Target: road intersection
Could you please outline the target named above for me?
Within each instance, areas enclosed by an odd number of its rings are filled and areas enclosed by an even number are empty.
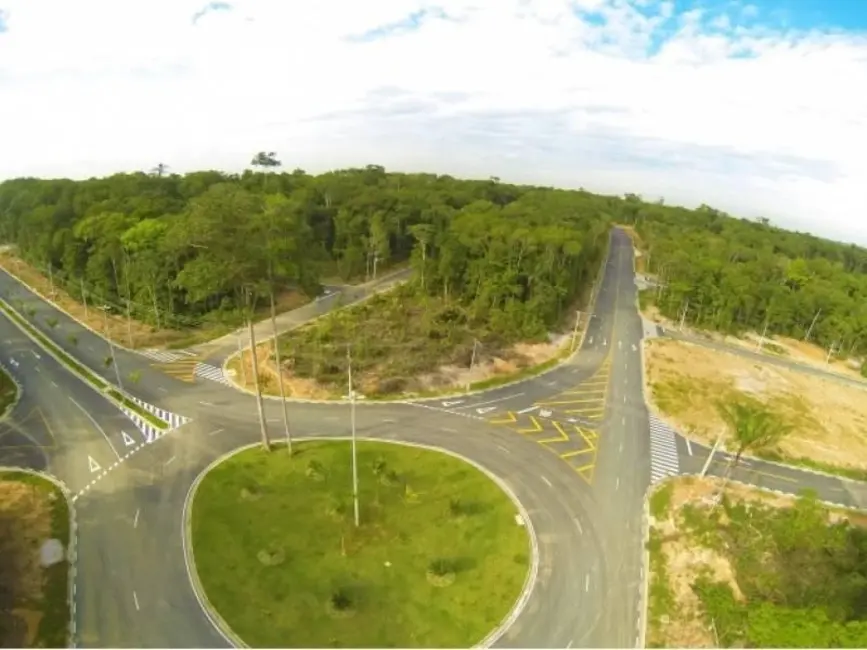
[[[526,606],[496,646],[504,647],[628,647],[636,644],[642,580],[642,506],[651,478],[699,471],[710,450],[681,437],[650,416],[644,400],[641,353],[642,323],[636,308],[632,246],[626,234],[615,230],[595,306],[579,355],[543,375],[481,393],[401,403],[366,403],[357,409],[357,432],[360,437],[421,443],[441,447],[472,459],[504,480],[525,505],[539,542],[539,573]],[[232,389],[216,372],[237,345],[231,336],[192,355],[176,352],[174,358],[114,349],[124,389],[169,425],[166,433],[133,418],[70,372],[4,316],[0,328],[6,365],[23,387],[22,400],[0,428],[0,462],[42,469],[62,479],[74,494],[79,524],[76,624],[78,645],[98,647],[225,647],[229,645],[203,612],[189,579],[182,541],[182,511],[187,492],[198,474],[219,456],[258,439],[257,408],[249,395]],[[117,380],[105,359],[112,353],[106,341],[35,295],[5,273],[0,273],[0,293],[11,305],[21,299],[33,313],[28,320],[61,349],[110,383]],[[735,479],[791,493],[810,486],[831,502],[860,505],[859,484],[752,460],[735,471]],[[317,404],[290,402],[291,423],[295,437],[336,437],[349,435],[349,407],[344,404]],[[290,325],[314,318],[338,304],[339,292],[285,317]],[[282,436],[281,403],[266,399],[264,409],[273,439]],[[186,364],[184,373],[165,372],[154,363]],[[364,297],[365,291],[355,288],[342,297],[343,304]],[[722,473],[722,465],[712,465],[710,473]]]

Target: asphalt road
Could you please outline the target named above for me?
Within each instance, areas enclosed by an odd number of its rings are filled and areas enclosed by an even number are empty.
[[[366,404],[357,406],[357,433],[362,437],[414,441],[446,448],[470,458],[502,477],[526,506],[538,537],[540,565],[538,580],[526,608],[497,645],[504,647],[634,647],[639,617],[642,499],[650,480],[650,447],[647,411],[643,401],[640,344],[643,329],[635,305],[633,255],[628,237],[615,230],[596,306],[580,354],[543,376],[475,395],[410,404]],[[227,645],[201,610],[187,577],[181,540],[182,508],[191,482],[213,459],[260,436],[254,399],[217,382],[184,383],[154,369],[147,358],[126,350],[115,350],[126,390],[143,400],[193,420],[148,445],[128,417],[46,354],[5,317],[0,317],[2,355],[16,361],[9,368],[24,387],[24,398],[0,429],[0,454],[18,463],[46,469],[64,481],[76,495],[80,529],[77,593],[78,644],[90,647],[223,647]],[[59,347],[108,381],[117,381],[104,362],[109,353],[107,343],[33,295],[5,273],[0,273],[0,295],[23,299],[36,314],[30,320]],[[295,437],[349,435],[349,405],[290,403],[290,416]],[[267,399],[265,406],[270,436],[283,437],[281,404]],[[684,472],[701,461],[703,448],[677,440]],[[296,323],[321,313],[321,305],[292,316]],[[814,476],[792,471],[798,485],[807,484]],[[141,375],[137,382],[126,381],[133,370]],[[229,348],[216,346],[215,359]],[[767,475],[760,480],[787,482]],[[822,489],[833,492],[833,481]]]

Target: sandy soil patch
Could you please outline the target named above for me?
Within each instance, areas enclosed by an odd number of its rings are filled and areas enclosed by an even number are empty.
[[[134,348],[151,348],[168,346],[194,336],[197,342],[205,342],[231,331],[235,327],[207,326],[197,330],[183,331],[163,329],[158,330],[152,325],[133,320],[128,321],[124,314],[105,314],[89,301],[87,310],[83,303],[79,302],[55,283],[53,293],[50,279],[6,250],[0,252],[0,267],[34,289],[43,296],[49,298],[65,311],[100,334],[123,346]],[[279,295],[276,300],[279,313],[295,309],[309,301],[301,292],[289,291]],[[260,318],[266,318],[270,312],[268,308],[261,311]]]
[[[509,354],[479,363],[472,369],[446,365],[440,367],[437,372],[425,374],[415,378],[414,392],[461,390],[467,385],[495,378],[513,375],[524,369],[539,365],[561,356],[566,352],[571,341],[571,335],[560,335],[550,343],[519,343],[509,349]],[[314,380],[295,376],[290,369],[283,369],[284,390],[287,398],[306,399],[333,399],[342,397],[348,390],[343,391],[339,394]],[[263,394],[280,395],[278,373],[271,342],[257,346],[257,360]],[[241,361],[238,357],[234,357],[228,366],[233,381],[238,385],[250,390],[254,390],[252,359],[249,350],[245,350]],[[383,390],[375,376],[366,376],[355,386],[359,394],[374,394]]]
[[[761,401],[793,427],[792,431],[780,444],[778,452],[791,459],[806,458],[837,467],[867,469],[867,391],[785,369],[763,365],[731,355],[680,341],[657,339],[646,342],[646,377],[654,405],[687,435],[710,444],[725,426],[716,407],[717,400],[748,395]]]
[[[35,486],[14,481],[0,480],[0,620],[0,646],[5,647],[33,647],[42,613],[34,606],[43,599],[44,570],[40,563],[39,548],[44,541],[50,538],[51,528],[51,506],[45,494],[40,492]]]

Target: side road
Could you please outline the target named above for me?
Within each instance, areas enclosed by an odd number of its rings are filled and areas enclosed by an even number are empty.
[[[280,314],[276,317],[277,333],[282,334],[318,318],[338,308],[362,301],[379,293],[385,292],[409,280],[412,274],[412,269],[403,269],[384,276],[376,280],[360,285],[345,285],[327,295],[322,296],[299,308]],[[238,351],[239,343],[242,349],[249,347],[249,334],[245,326],[235,331],[212,341],[195,346],[191,349],[200,353],[211,362],[221,362],[230,355]],[[258,344],[275,337],[270,317],[254,324],[254,334]]]

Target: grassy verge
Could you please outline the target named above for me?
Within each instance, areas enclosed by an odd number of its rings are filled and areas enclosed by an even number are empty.
[[[244,451],[212,469],[197,488],[191,516],[192,543],[197,572],[210,602],[242,640],[254,647],[471,647],[496,627],[518,599],[530,562],[527,530],[516,523],[514,504],[490,479],[471,466],[444,453],[384,443],[362,442],[358,444],[361,527],[354,527],[349,442],[310,442],[299,443],[293,457],[278,451],[267,454],[256,448]]]
[[[867,647],[867,622],[864,618],[862,588],[867,576],[863,563],[851,564],[847,558],[862,557],[867,550],[864,516],[831,512],[808,495],[798,499],[774,497],[743,486],[729,486],[719,505],[714,506],[710,498],[719,491],[721,483],[713,480],[680,479],[672,482],[670,506],[665,516],[656,520],[651,530],[651,569],[657,588],[656,602],[652,588],[649,613],[651,644],[656,647],[742,647],[761,648],[784,647]]]
[[[18,389],[15,383],[9,375],[0,367],[0,418],[4,417],[15,401],[18,393]]]
[[[48,539],[57,539],[67,551],[70,543],[70,519],[69,506],[63,493],[56,485],[40,477],[21,472],[1,472],[0,477],[0,514],[5,526],[0,541],[0,574],[5,594],[14,594],[11,601],[4,598],[0,605],[0,615],[5,625],[0,625],[0,642],[5,647],[67,647],[69,627],[69,557],[44,568],[38,560],[39,547]]]
[[[76,374],[119,404],[134,412],[159,429],[163,430],[169,427],[166,423],[121,394],[109,384],[93,373],[62,350],[24,319],[4,301],[0,299],[0,308],[7,316],[18,324],[37,340],[41,346],[50,352]]]

